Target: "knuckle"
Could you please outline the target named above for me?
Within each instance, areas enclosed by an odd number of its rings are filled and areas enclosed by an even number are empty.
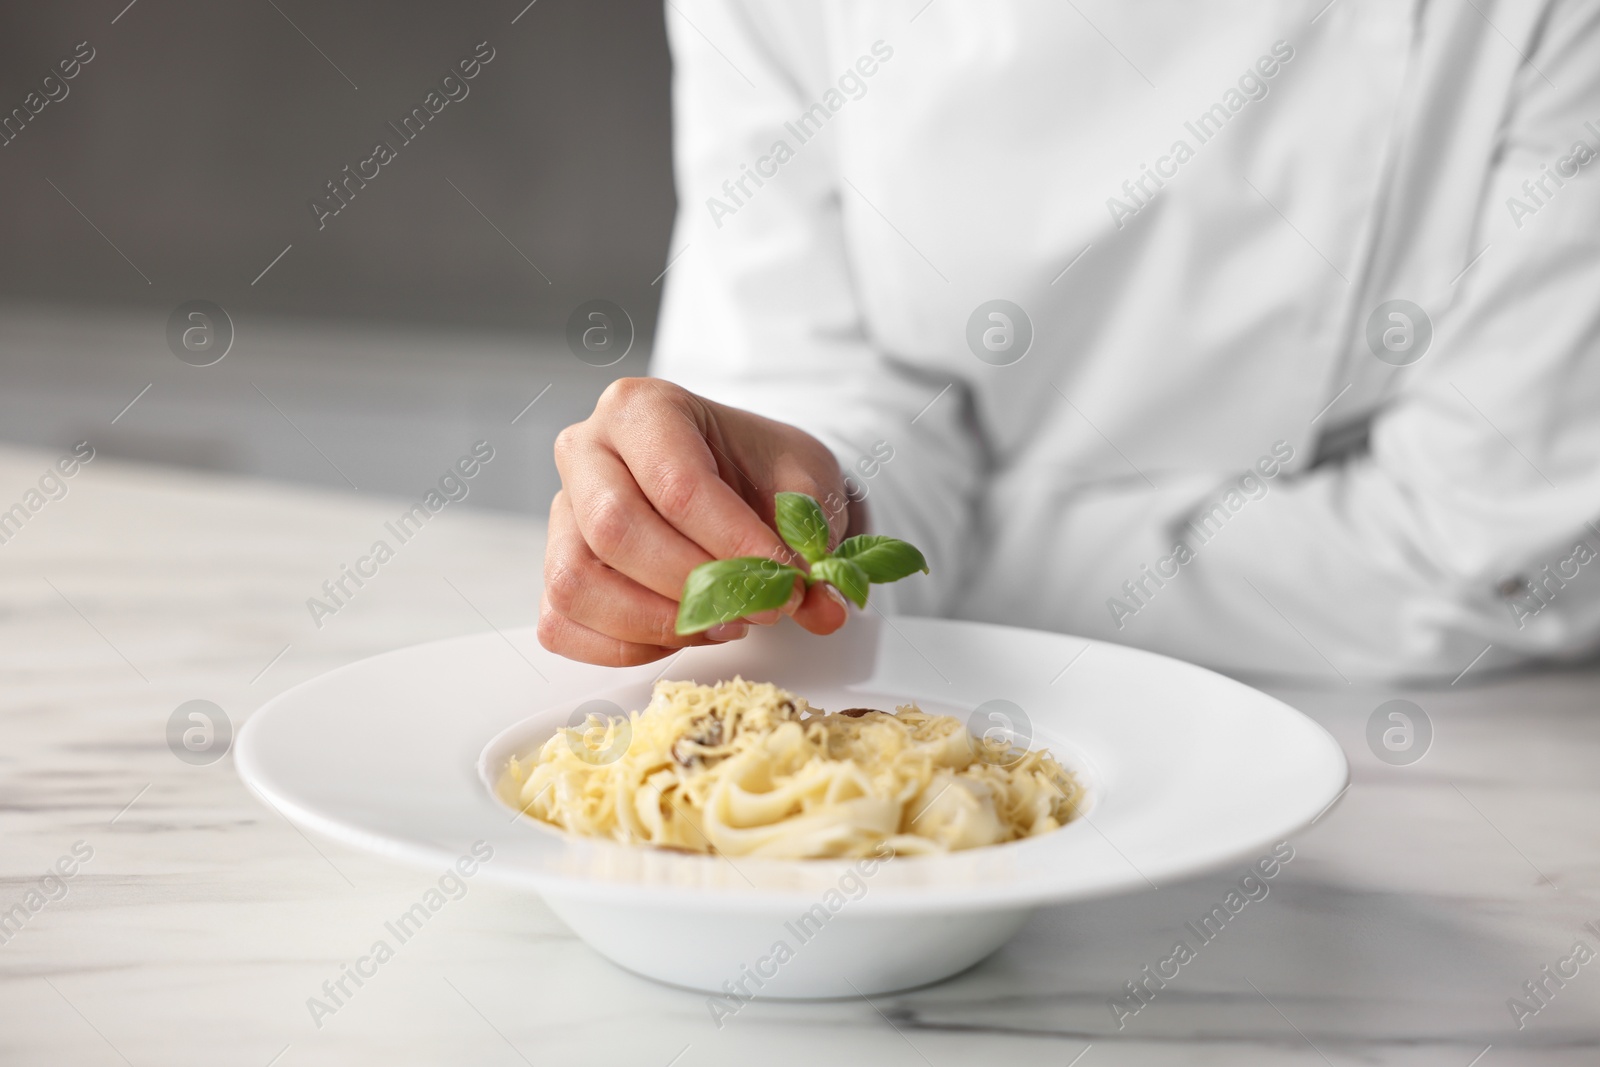
[[[614,560],[625,545],[633,525],[633,517],[630,509],[620,494],[613,491],[600,491],[589,504],[584,528],[585,538],[594,554],[604,560]]]
[[[565,620],[551,608],[545,607],[541,611],[536,630],[536,635],[541,646],[548,651],[562,655],[566,654],[565,633]]]
[[[608,409],[629,408],[651,392],[652,380],[647,378],[633,377],[623,377],[615,380],[602,392],[597,407]]]
[[[676,614],[657,614],[652,612],[648,618],[642,620],[641,631],[645,636],[645,641],[656,646],[671,647],[683,645],[686,638],[676,632]]]
[[[577,455],[582,446],[583,423],[574,423],[563,428],[556,436],[553,446],[553,453],[556,461],[560,463]]]
[[[625,420],[639,412],[677,404],[687,392],[679,386],[661,379],[645,377],[625,377],[614,380],[602,393],[597,404],[597,410],[608,417],[619,417]]]
[[[545,593],[550,605],[555,611],[568,616],[572,615],[581,602],[582,592],[587,583],[586,568],[581,564],[566,558],[552,557],[546,561],[545,576]]]
[[[692,516],[701,491],[699,476],[677,465],[666,465],[657,472],[653,481],[653,499],[658,511],[674,525],[679,525]]]

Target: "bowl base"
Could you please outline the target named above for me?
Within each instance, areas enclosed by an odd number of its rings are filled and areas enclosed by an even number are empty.
[[[708,1004],[719,1019],[751,1000],[827,999],[895,992],[932,984],[966,970],[1004,945],[1025,923],[1033,908],[978,912],[853,915],[847,905],[833,914],[820,905],[791,917],[628,907],[625,912],[581,898],[546,895],[547,905],[588,944],[623,969],[667,984],[712,994]]]

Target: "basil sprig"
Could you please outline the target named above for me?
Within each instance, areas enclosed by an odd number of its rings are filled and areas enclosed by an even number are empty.
[[[781,538],[809,565],[809,572],[759,556],[710,561],[695,568],[685,581],[676,624],[676,633],[688,635],[759,612],[781,608],[789,599],[795,578],[804,578],[808,586],[820,581],[832,586],[857,606],[865,608],[870,584],[893,582],[919,571],[930,572],[922,553],[908,542],[881,535],[860,535],[846,539],[833,552],[828,552],[829,528],[825,512],[815,499],[803,493],[781,492],[775,498],[776,525]]]

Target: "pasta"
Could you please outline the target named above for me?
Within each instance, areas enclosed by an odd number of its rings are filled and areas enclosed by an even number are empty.
[[[867,856],[884,843],[901,855],[950,851],[1006,842],[1054,831],[1072,818],[1085,793],[1075,777],[1044,750],[1026,751],[973,738],[959,718],[926,714],[910,703],[893,714],[864,708],[828,714],[772,684],[735,679],[712,686],[683,681],[659,682],[646,709],[609,721],[592,716],[583,726],[561,729],[530,760],[510,760],[503,794],[528,815],[576,834],[692,852],[793,859]]]

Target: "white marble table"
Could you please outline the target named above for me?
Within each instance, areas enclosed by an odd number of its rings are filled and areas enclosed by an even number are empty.
[[[1226,891],[1229,873],[1119,899],[1044,910],[1008,948],[962,977],[915,993],[848,1002],[750,1005],[718,1030],[702,997],[623,974],[578,943],[538,900],[483,883],[447,907],[319,1030],[305,1003],[433,879],[301,833],[248,796],[226,760],[200,767],[177,760],[164,739],[168,715],[185,700],[214,700],[239,723],[274,692],[351,659],[417,641],[527,622],[534,618],[542,536],[535,522],[448,508],[339,614],[316,630],[303,603],[401,509],[398,502],[103,461],[87,466],[0,551],[0,921],[63,856],[74,875],[0,944],[0,1063],[89,1065],[616,1064],[657,1067],[715,1064],[1389,1064],[1492,1067],[1600,1063],[1600,959],[1580,968],[1519,1031],[1506,1002],[1571,951],[1586,922],[1600,922],[1600,671],[1462,681],[1452,688],[1405,694],[1429,714],[1437,736],[1420,763],[1391,767],[1368,750],[1365,722],[1392,690],[1277,691],[1327,726],[1350,753],[1354,783],[1339,805],[1293,843],[1297,855],[1270,887],[1120,1030],[1108,1003]],[[0,450],[0,510],[21,498],[56,455]]]

